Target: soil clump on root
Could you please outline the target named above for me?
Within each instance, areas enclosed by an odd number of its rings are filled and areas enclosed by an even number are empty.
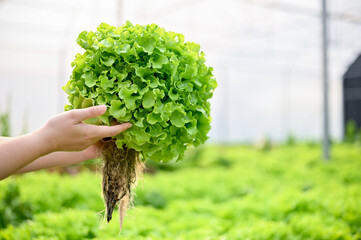
[[[137,182],[144,170],[144,165],[139,158],[139,153],[133,149],[130,149],[123,145],[123,149],[118,149],[115,140],[105,140],[102,149],[102,156],[103,160],[102,173],[102,185],[103,195],[106,207],[107,221],[108,223],[112,218],[112,213],[117,204],[119,204],[120,230],[122,227],[122,223],[127,210],[132,201],[132,189],[136,186]]]

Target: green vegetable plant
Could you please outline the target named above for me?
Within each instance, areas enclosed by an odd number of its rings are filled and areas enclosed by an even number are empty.
[[[0,229],[4,228],[8,225],[12,225],[16,226],[19,225],[25,221],[32,218],[33,212],[32,206],[28,202],[24,202],[20,197],[20,190],[18,185],[14,182],[10,182],[2,192],[2,197],[0,200]]]
[[[205,142],[210,128],[210,105],[209,101],[217,84],[212,72],[213,68],[205,65],[205,55],[198,44],[184,41],[184,35],[162,29],[155,24],[145,25],[133,25],[128,21],[123,26],[117,27],[102,23],[95,32],[82,31],[76,42],[86,51],[81,54],[77,54],[72,64],[73,70],[72,74],[64,89],[68,95],[69,105],[65,105],[65,110],[84,108],[104,104],[108,106],[107,113],[95,119],[91,119],[90,123],[100,125],[109,125],[126,122],[131,122],[133,127],[111,139],[104,141],[103,152],[103,193],[107,208],[107,216],[108,222],[116,205],[118,202],[122,221],[131,196],[131,190],[144,167],[142,162],[148,159],[158,162],[167,162],[173,159],[181,160],[186,149],[190,146],[197,146]]]

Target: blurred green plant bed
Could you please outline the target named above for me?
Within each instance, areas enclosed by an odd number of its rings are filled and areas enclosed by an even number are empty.
[[[73,175],[63,175],[43,171],[16,176],[0,182],[0,239],[166,239],[292,239],[296,240],[311,239],[361,239],[361,148],[354,144],[333,144],[332,159],[329,163],[322,160],[320,146],[316,144],[291,144],[293,145],[274,146],[263,151],[250,146],[208,146],[190,151],[185,161],[168,165],[157,165],[148,162],[148,166],[153,168],[138,185],[133,208],[127,214],[121,233],[116,220],[108,224],[104,224],[104,208],[101,198],[101,183],[100,174],[85,170]]]

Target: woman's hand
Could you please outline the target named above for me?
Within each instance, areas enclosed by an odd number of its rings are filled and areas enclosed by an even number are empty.
[[[83,123],[83,121],[89,119],[97,117],[105,113],[106,109],[106,105],[102,105],[83,109],[78,109],[69,111],[55,116],[48,121],[41,131],[41,132],[47,140],[52,151],[81,151],[105,137],[113,137],[132,126],[130,123],[125,123],[113,126],[99,126]]]

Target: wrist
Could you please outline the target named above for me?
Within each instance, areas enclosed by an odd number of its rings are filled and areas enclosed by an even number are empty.
[[[45,126],[34,132],[35,137],[37,138],[37,144],[43,148],[40,150],[46,154],[56,151],[57,151],[57,142],[55,137],[53,136],[52,131]]]

